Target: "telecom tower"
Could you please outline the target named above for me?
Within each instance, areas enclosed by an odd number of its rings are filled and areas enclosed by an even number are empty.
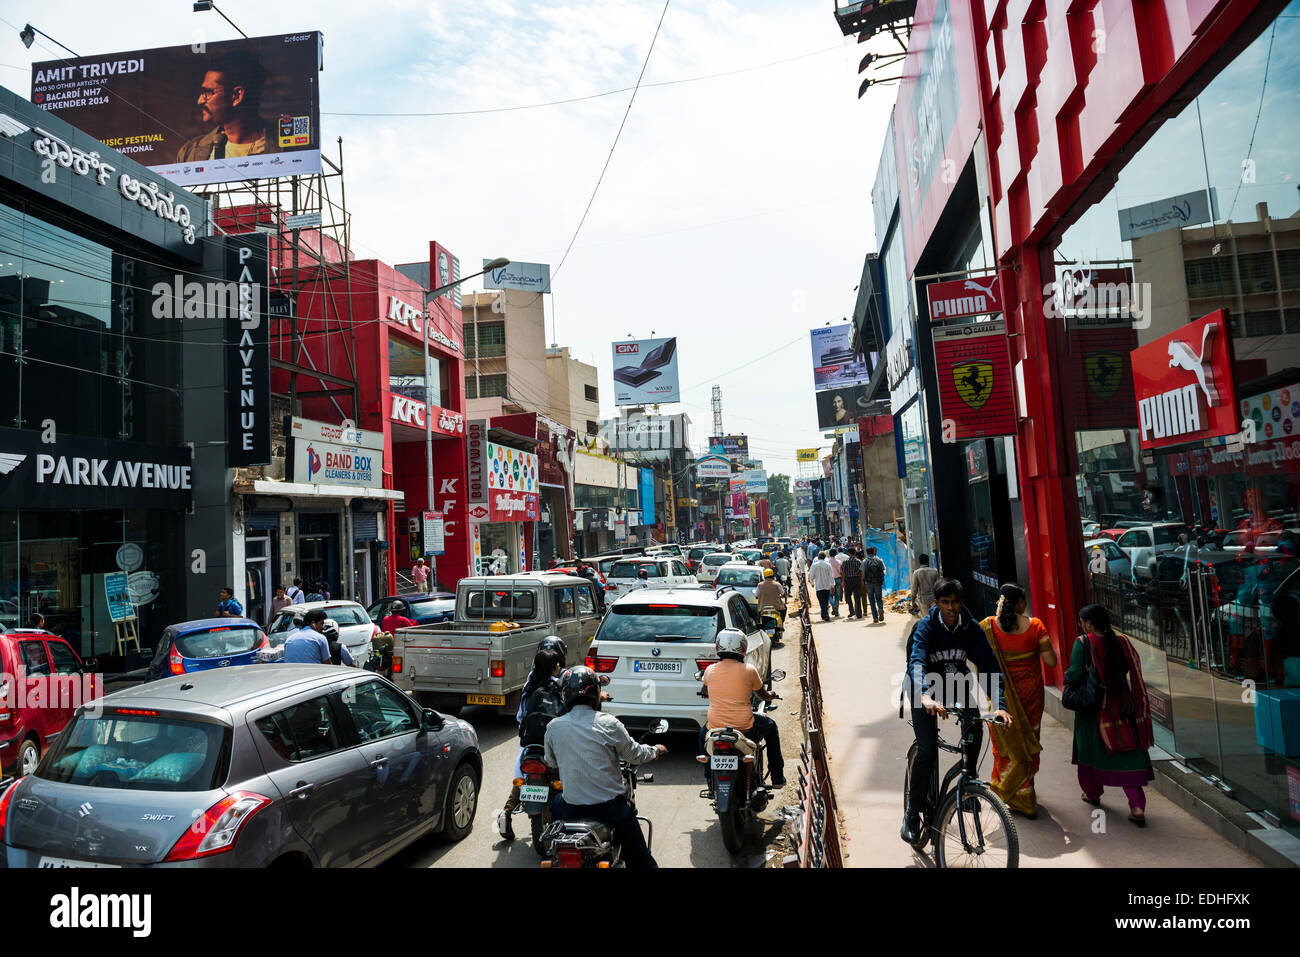
[[[721,387],[716,385],[712,389],[712,393],[713,433],[714,436],[723,436]]]

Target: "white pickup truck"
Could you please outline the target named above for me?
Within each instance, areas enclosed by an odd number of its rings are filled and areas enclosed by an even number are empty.
[[[482,576],[462,579],[457,585],[454,620],[400,629],[394,634],[393,681],[423,705],[453,715],[466,705],[488,705],[513,716],[540,640],[556,634],[566,642],[568,666],[580,664],[602,618],[591,581],[571,575],[537,572],[505,576]]]

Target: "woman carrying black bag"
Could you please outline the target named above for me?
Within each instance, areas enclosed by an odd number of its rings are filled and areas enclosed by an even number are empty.
[[[1130,805],[1130,821],[1139,827],[1145,826],[1145,785],[1154,778],[1148,751],[1153,743],[1151,719],[1140,659],[1129,638],[1113,630],[1108,610],[1096,603],[1082,609],[1079,616],[1082,633],[1076,640],[1065,680],[1062,703],[1076,712],[1072,763],[1077,764],[1083,802],[1099,807],[1105,785],[1122,787]]]

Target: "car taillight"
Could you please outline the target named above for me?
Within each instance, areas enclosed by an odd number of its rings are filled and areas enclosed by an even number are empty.
[[[170,670],[173,675],[180,675],[185,673],[183,661],[183,657],[176,650],[174,645],[169,657]]]
[[[392,660],[392,670],[393,674],[398,674],[402,673],[402,669],[403,663],[402,656],[398,655],[395,655]]]
[[[580,848],[572,847],[559,847],[556,852],[557,863],[559,867],[568,868],[581,868],[583,861],[583,854]]]
[[[612,591],[617,590],[617,586],[614,584],[605,584],[605,591]]]
[[[585,660],[586,666],[594,671],[598,674],[605,674],[613,672],[619,657],[605,657],[589,654]]]
[[[379,627],[372,624],[372,632],[371,639],[372,641],[377,638],[382,634],[381,630]]]
[[[714,658],[705,658],[701,659],[695,659],[695,662],[699,671],[703,671],[708,668],[712,664],[717,663],[718,659]]]
[[[242,826],[258,811],[272,803],[269,798],[251,791],[237,791],[223,798],[211,807],[187,829],[165,858],[167,862],[193,860],[233,849]]]
[[[547,768],[546,764],[542,761],[530,758],[522,761],[520,765],[520,771],[526,775],[545,775]]]
[[[13,795],[17,787],[25,777],[20,777],[12,786],[11,784],[0,799],[0,840],[3,840],[5,824],[7,815],[7,810]]]
[[[490,676],[494,678],[504,678],[505,663],[504,660],[498,659],[490,660]]]
[[[260,641],[258,646],[259,650],[265,650],[270,648],[270,642],[268,637],[265,633],[261,633]]]

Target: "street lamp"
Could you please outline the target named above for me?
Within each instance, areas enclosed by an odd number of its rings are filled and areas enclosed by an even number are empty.
[[[35,28],[28,22],[20,32],[20,38],[26,48],[30,49],[35,41],[35,36],[38,34],[56,44],[69,52],[75,57],[79,55],[49,35]]]
[[[423,300],[424,379],[425,431],[427,487],[426,510],[434,510],[434,475],[432,467],[432,426],[429,405],[429,337],[430,305],[432,301],[464,282],[482,275],[492,270],[503,268],[511,262],[505,258],[498,258],[492,260],[481,270],[424,293]]]
[[[241,29],[220,10],[212,0],[196,0],[193,4],[193,12],[205,12],[210,10],[214,10],[234,28],[238,32],[244,37],[248,39],[248,35]]]

